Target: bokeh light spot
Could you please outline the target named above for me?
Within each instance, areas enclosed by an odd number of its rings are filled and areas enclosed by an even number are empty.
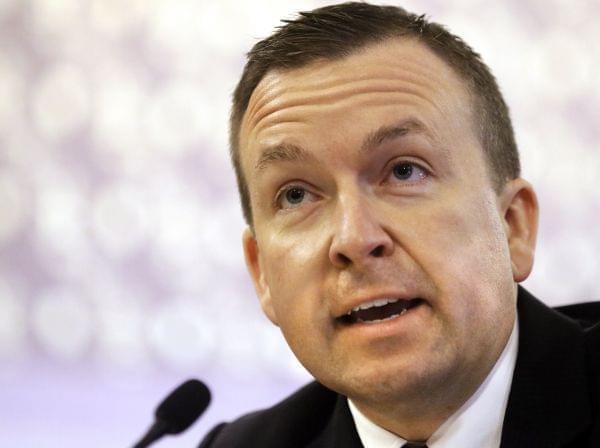
[[[23,355],[26,349],[26,334],[27,330],[26,313],[27,311],[22,297],[18,297],[15,291],[2,279],[0,279],[0,358],[15,358]]]
[[[174,367],[185,368],[208,363],[217,347],[216,343],[214,323],[207,319],[203,319],[202,310],[191,305],[173,304],[157,308],[147,323],[147,335],[149,344],[162,361]]]
[[[119,257],[127,255],[138,248],[146,238],[149,223],[145,207],[149,201],[145,204],[142,196],[130,187],[116,184],[106,188],[100,193],[92,205],[93,221],[93,231],[96,238],[105,251],[113,256]]]
[[[23,185],[13,173],[4,169],[0,171],[0,246],[7,243],[14,235],[22,229],[25,223],[28,207],[25,196],[25,190]]]
[[[31,319],[33,332],[41,346],[51,355],[59,359],[73,361],[79,359],[89,352],[94,334],[94,320],[92,316],[92,311],[88,303],[78,293],[60,288],[59,290],[44,290],[34,302]]]
[[[33,119],[36,127],[42,135],[50,139],[57,139],[67,136],[80,128],[89,119],[90,103],[89,85],[82,70],[75,65],[61,64],[52,68],[44,74],[39,83],[34,86],[32,100]]]

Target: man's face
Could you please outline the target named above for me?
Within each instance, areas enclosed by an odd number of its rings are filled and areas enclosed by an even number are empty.
[[[264,311],[278,325],[298,359],[322,383],[357,400],[390,400],[456,386],[485,376],[504,346],[514,323],[515,288],[504,221],[502,200],[493,189],[482,148],[475,134],[469,95],[458,76],[425,46],[412,40],[392,40],[366,48],[343,60],[319,62],[296,70],[269,73],[255,90],[242,124],[240,142],[242,168],[248,181],[255,229],[246,233],[244,243],[248,262]]]

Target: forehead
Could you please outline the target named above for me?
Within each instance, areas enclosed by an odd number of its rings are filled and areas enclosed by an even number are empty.
[[[453,131],[465,132],[465,123],[471,130],[471,101],[468,89],[455,71],[423,44],[414,39],[400,39],[396,38],[365,47],[347,57],[334,60],[321,60],[300,68],[282,71],[274,70],[266,74],[253,93],[240,127],[240,148],[242,165],[246,173],[261,147],[277,144],[289,137],[304,138],[325,133],[330,138],[337,133],[347,135],[347,130],[357,133],[361,123],[365,129],[369,126],[390,125],[403,119],[415,119],[424,123],[428,132],[450,138]],[[387,124],[380,121],[390,120]]]

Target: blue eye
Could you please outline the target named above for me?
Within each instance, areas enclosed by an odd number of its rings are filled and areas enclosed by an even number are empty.
[[[413,170],[413,166],[410,164],[406,163],[402,163],[394,166],[393,171],[395,177],[399,179],[404,180],[409,179],[412,174]]]
[[[418,181],[423,178],[427,176],[427,172],[422,168],[414,163],[408,162],[401,162],[394,165],[392,172],[394,177],[399,180],[406,181]]]
[[[304,198],[305,194],[305,190],[297,187],[292,187],[294,188],[291,188],[285,192],[285,199],[291,204],[297,204],[301,203]]]
[[[317,199],[315,195],[302,186],[292,185],[281,190],[276,197],[276,207],[279,209],[292,209],[303,205],[304,203],[313,201]]]

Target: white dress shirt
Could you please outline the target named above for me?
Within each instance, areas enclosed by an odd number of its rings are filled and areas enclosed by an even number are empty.
[[[500,357],[487,377],[474,394],[451,416],[443,423],[427,441],[427,447],[432,448],[499,448],[500,444],[503,421],[507,405],[518,349],[518,318],[515,322],[510,338]],[[365,448],[400,448],[407,441],[380,427],[371,421],[356,407],[352,401],[348,400],[350,410],[362,443]]]

